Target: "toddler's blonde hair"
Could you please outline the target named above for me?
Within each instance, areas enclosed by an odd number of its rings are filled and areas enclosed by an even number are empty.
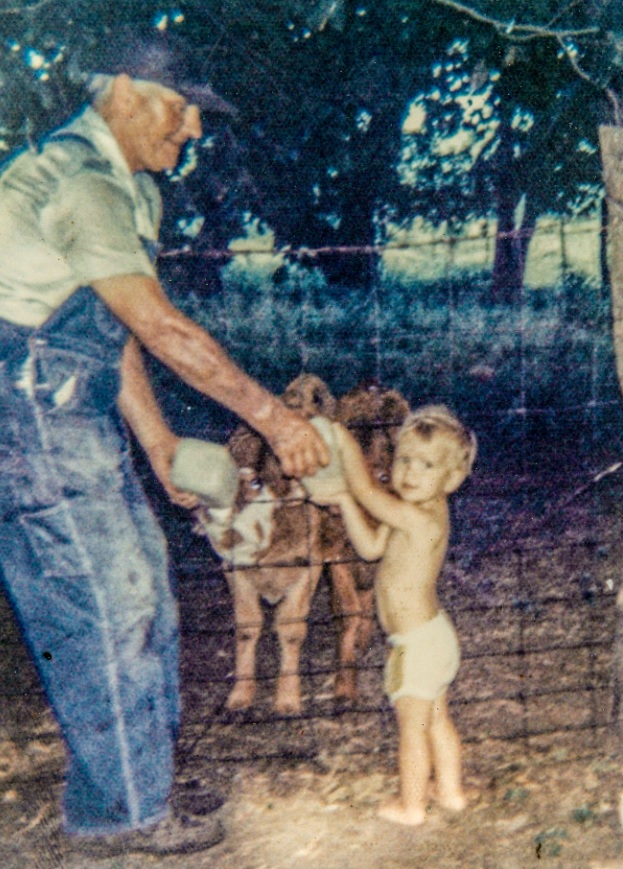
[[[405,419],[398,433],[398,439],[408,432],[412,432],[428,440],[435,434],[440,433],[449,435],[456,444],[456,466],[464,471],[465,477],[471,472],[477,453],[477,440],[474,432],[469,429],[444,405],[434,405],[430,404],[417,409],[409,413]]]

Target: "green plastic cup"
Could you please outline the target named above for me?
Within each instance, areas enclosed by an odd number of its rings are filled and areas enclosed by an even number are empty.
[[[239,474],[237,465],[225,446],[194,438],[183,438],[176,451],[172,465],[171,480],[176,487],[195,494],[209,507],[222,508],[233,506],[238,491],[239,481]]]

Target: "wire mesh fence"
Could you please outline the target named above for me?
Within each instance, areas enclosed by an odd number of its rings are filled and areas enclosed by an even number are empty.
[[[541,286],[532,276],[513,305],[493,304],[488,295],[493,239],[486,233],[477,239],[456,240],[428,239],[399,251],[361,248],[331,252],[345,263],[339,281],[331,284],[314,267],[322,251],[212,252],[162,257],[163,276],[174,301],[222,342],[245,369],[279,394],[302,372],[320,377],[338,404],[358,389],[397,392],[411,407],[432,401],[449,405],[478,435],[481,450],[473,476],[452,499],[452,547],[440,583],[440,598],[457,626],[462,648],[462,666],[451,695],[464,741],[487,740],[550,747],[572,740],[576,748],[597,753],[610,723],[612,699],[611,661],[621,557],[622,419],[611,340],[608,297],[599,276],[600,242],[598,225],[546,227],[542,246],[558,263]],[[311,519],[288,527],[290,549],[238,570],[274,577],[297,569],[307,587],[309,610],[301,609],[306,635],[299,665],[302,699],[300,708],[277,708],[280,649],[274,630],[279,593],[265,593],[257,655],[257,689],[252,703],[236,709],[227,701],[234,683],[236,638],[257,623],[236,619],[232,598],[232,568],[194,528],[195,518],[167,503],[139,453],[138,466],[168,536],[182,612],[183,676],[186,716],[182,748],[187,764],[236,763],[244,759],[296,758],[323,759],[338,744],[352,754],[373,755],[395,751],[391,708],[381,689],[386,645],[371,608],[371,574],[330,536],[337,518],[322,510],[323,550],[309,539]],[[5,736],[16,745],[57,738],[6,604],[0,620],[5,655],[1,688]],[[166,414],[177,433],[226,442],[237,422],[155,364],[151,370]],[[315,511],[299,490],[277,495],[269,487],[273,520],[280,506]],[[371,260],[366,285],[348,285],[348,262],[362,253]],[[396,419],[382,419],[377,406],[366,422],[369,443],[396,425]],[[351,655],[343,639],[357,620],[364,639]],[[350,574],[351,598],[337,587],[344,570]],[[292,554],[296,535],[302,536],[307,558]],[[336,672],[347,681],[351,692],[336,692]],[[386,480],[392,449],[387,448],[382,471]],[[413,265],[425,256],[429,272]],[[298,622],[290,613],[280,627]],[[391,256],[407,257],[398,269]],[[204,266],[220,258],[218,269]]]

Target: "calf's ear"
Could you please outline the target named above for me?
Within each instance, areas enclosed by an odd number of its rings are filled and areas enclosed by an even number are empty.
[[[229,438],[227,446],[234,460],[239,467],[247,467],[258,471],[260,465],[263,447],[263,443],[259,435],[246,426],[239,426]]]

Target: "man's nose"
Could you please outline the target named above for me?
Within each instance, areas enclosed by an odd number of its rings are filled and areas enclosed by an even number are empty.
[[[187,138],[199,139],[202,135],[202,128],[199,108],[195,105],[188,105],[185,111],[183,121],[183,131]]]

